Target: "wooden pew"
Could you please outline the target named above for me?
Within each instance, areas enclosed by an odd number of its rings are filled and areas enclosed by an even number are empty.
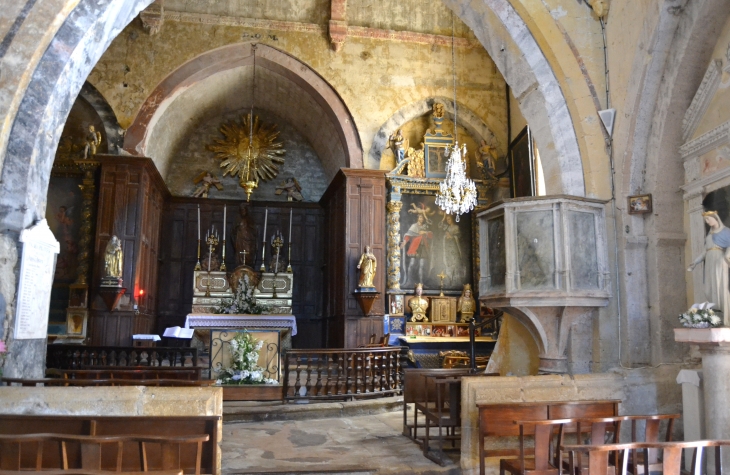
[[[480,475],[485,474],[485,457],[517,457],[521,454],[518,448],[492,450],[485,448],[485,437],[516,437],[520,435],[520,427],[513,423],[519,421],[596,417],[609,417],[618,415],[619,400],[596,400],[594,401],[558,401],[481,404],[477,404],[479,415],[479,445]],[[526,435],[534,435],[534,426],[524,428]],[[528,453],[534,453],[534,450],[527,450]]]
[[[449,440],[453,443],[451,448],[455,448],[455,443],[461,439],[460,431],[461,427],[461,380],[462,376],[477,377],[492,377],[499,376],[499,373],[473,373],[468,369],[461,369],[462,373],[448,374],[423,374],[423,394],[426,400],[414,402],[414,425],[418,412],[423,413],[425,433],[422,445],[424,455],[435,462],[443,465],[445,461],[443,456],[444,446],[444,441]],[[431,453],[429,443],[431,427],[438,428],[438,436],[433,438],[438,442],[438,449],[435,453]]]
[[[44,386],[123,386],[188,387],[206,387],[216,385],[216,380],[195,380],[161,379],[142,380],[132,379],[72,379],[50,378],[31,379],[19,378],[9,378],[3,377],[1,381],[9,386],[17,385],[34,387],[39,385]]]
[[[209,440],[202,443],[202,449],[197,455],[192,451],[180,451],[180,467],[187,473],[195,471],[198,457],[202,473],[215,474],[218,455],[218,427],[221,416],[145,416],[123,417],[104,416],[0,415],[0,434],[9,435],[38,434],[49,433],[67,435],[98,436],[112,436],[160,437],[167,438],[207,435]],[[143,454],[132,444],[125,444],[123,448],[122,471],[139,471],[143,464]],[[43,457],[44,468],[52,468],[61,467],[61,454],[57,451],[50,450]],[[162,455],[161,449],[156,448],[147,450],[148,463],[152,466],[160,466]],[[106,451],[101,451],[103,467],[116,467],[116,455]],[[22,466],[33,466],[36,454],[25,454]]]
[[[143,472],[156,471],[182,470],[181,455],[189,449],[183,450],[186,445],[194,445],[195,475],[201,475],[202,444],[210,439],[208,434],[181,436],[141,436],[133,435],[111,436],[93,436],[46,433],[16,435],[0,435],[0,468],[7,470],[17,470],[42,471],[50,465],[55,465],[56,457],[53,457],[53,463],[49,463],[49,454],[58,455],[60,465],[49,467],[65,471],[72,469],[103,471],[114,473],[122,472],[125,445],[131,445],[133,450],[139,451],[140,464],[135,469]],[[27,464],[30,457],[32,464]]]
[[[418,428],[425,429],[425,423],[418,424],[419,411],[415,406],[416,403],[423,403],[427,401],[436,401],[436,386],[432,380],[429,385],[426,376],[448,376],[469,375],[469,369],[448,369],[404,368],[403,391],[403,435],[414,441],[420,445],[423,443],[423,435],[419,439],[418,432]],[[408,415],[409,405],[414,405],[413,422],[409,421]]]
[[[581,452],[589,454],[589,475],[607,475],[609,471],[609,456],[612,451],[620,454],[619,460],[621,460],[620,469],[616,474],[628,475],[629,471],[628,467],[629,453],[635,451],[662,450],[662,475],[680,475],[682,450],[690,448],[695,450],[693,451],[691,475],[702,475],[702,460],[705,447],[715,447],[715,475],[722,475],[722,461],[721,447],[730,446],[730,440],[700,440],[702,441],[637,443],[593,445],[564,445],[560,447],[561,451],[568,452],[571,463],[571,473],[573,473],[575,457],[574,453]],[[644,469],[648,472],[648,466]],[[644,459],[649,459],[645,455]]]

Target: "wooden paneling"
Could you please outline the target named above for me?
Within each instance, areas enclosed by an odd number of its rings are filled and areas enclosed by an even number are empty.
[[[328,317],[328,347],[341,347],[350,348],[367,343],[371,334],[382,335],[387,264],[385,244],[386,190],[384,171],[369,170],[341,169],[320,201],[325,208],[327,220],[325,306]],[[359,272],[356,265],[366,245],[370,245],[378,263],[375,286],[382,294],[373,307],[370,317],[365,317],[352,293],[357,287]]]
[[[193,272],[197,258],[197,206],[200,205],[202,238],[213,223],[221,235],[223,226],[223,206],[227,206],[226,241],[226,265],[231,272],[236,266],[233,243],[231,234],[239,219],[238,208],[241,201],[188,198],[172,198],[166,204],[161,231],[161,264],[159,278],[158,333],[170,326],[183,326],[187,314],[191,312],[193,291]],[[251,202],[250,214],[256,226],[257,236],[262,240],[265,212],[268,207],[267,241],[276,229],[282,232],[288,245],[290,209],[292,213],[292,265],[294,273],[294,285],[293,312],[297,319],[298,334],[292,339],[293,346],[297,348],[320,348],[324,346],[324,325],[322,315],[323,275],[322,264],[325,251],[324,212],[320,205],[312,203],[274,202]],[[254,267],[257,271],[261,264],[261,241],[254,263]],[[269,246],[266,251],[266,265],[270,263],[271,253]],[[284,247],[281,256],[286,261],[289,249]],[[201,259],[206,255],[203,248]]]
[[[88,334],[91,343],[101,345],[131,345],[131,334],[150,333],[154,330],[157,301],[158,263],[160,244],[160,228],[163,205],[169,193],[150,158],[97,155],[101,165],[94,256],[92,295]],[[103,275],[105,249],[113,234],[121,240],[124,254],[123,281],[126,292],[117,310],[110,313],[98,293],[98,285]],[[139,295],[142,288],[145,295]]]

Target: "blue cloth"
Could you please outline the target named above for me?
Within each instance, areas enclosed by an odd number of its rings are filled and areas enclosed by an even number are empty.
[[[730,231],[727,227],[723,227],[719,232],[712,234],[712,239],[715,245],[722,248],[726,248],[730,247]]]

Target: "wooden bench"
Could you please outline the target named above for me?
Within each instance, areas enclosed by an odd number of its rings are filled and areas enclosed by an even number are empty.
[[[5,435],[48,434],[92,436],[134,436],[140,438],[151,436],[171,439],[182,437],[207,435],[208,440],[202,443],[201,451],[180,451],[180,468],[187,473],[195,472],[200,458],[200,472],[215,475],[218,456],[218,428],[221,416],[137,416],[129,417],[95,416],[17,415],[0,415],[0,434]],[[133,444],[125,444],[123,448],[122,471],[140,471],[139,467],[143,467],[143,456]],[[59,451],[48,450],[47,458],[44,453],[43,467],[51,468],[62,467]],[[104,467],[116,467],[116,455],[102,450],[102,463]],[[162,455],[161,450],[148,451],[148,463],[152,466],[159,466],[158,461]],[[34,466],[35,454],[23,455],[23,466]]]
[[[195,380],[173,379],[78,379],[52,378],[31,379],[17,378],[7,378],[3,377],[2,382],[10,386],[16,385],[33,387],[38,385],[47,386],[154,386],[158,387],[162,386],[171,387],[206,387],[215,385],[216,380]]]
[[[520,448],[498,449],[486,449],[485,444],[485,437],[515,437],[520,435],[520,426],[515,425],[514,421],[535,421],[555,419],[595,418],[617,416],[620,400],[597,400],[593,401],[560,401],[481,404],[477,404],[479,415],[479,445],[480,475],[485,474],[485,457],[520,457]],[[527,435],[534,435],[534,426],[525,429]],[[529,453],[534,453],[534,450],[524,449]]]
[[[202,368],[198,367],[166,367],[144,368],[133,368],[123,367],[119,368],[103,367],[105,368],[73,369],[57,369],[51,368],[46,370],[46,377],[52,377],[70,379],[134,379],[151,380],[153,379],[200,380]]]
[[[208,434],[181,436],[143,436],[133,435],[111,436],[93,436],[50,433],[38,433],[40,434],[0,435],[0,468],[4,470],[21,470],[40,471],[49,468],[65,471],[72,469],[103,471],[114,473],[122,472],[130,444],[132,450],[139,452],[139,464],[135,470],[146,472],[161,470],[166,471],[182,471],[182,454],[188,452],[187,445],[194,445],[195,475],[201,475],[202,444],[210,439]]]

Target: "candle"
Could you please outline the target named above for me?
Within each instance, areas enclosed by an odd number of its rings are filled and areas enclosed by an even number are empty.
[[[200,228],[201,230],[200,223],[200,207],[198,203],[197,208],[198,226],[198,241],[200,241]]]
[[[294,209],[290,208],[290,220],[289,235],[289,239],[288,241],[291,246],[292,225],[293,211],[293,210]]]
[[[224,204],[223,222],[223,240],[227,239],[226,238],[226,207]]]
[[[266,240],[266,233],[268,214],[268,208],[266,208],[265,211],[265,220],[264,227],[263,242],[267,241]]]

